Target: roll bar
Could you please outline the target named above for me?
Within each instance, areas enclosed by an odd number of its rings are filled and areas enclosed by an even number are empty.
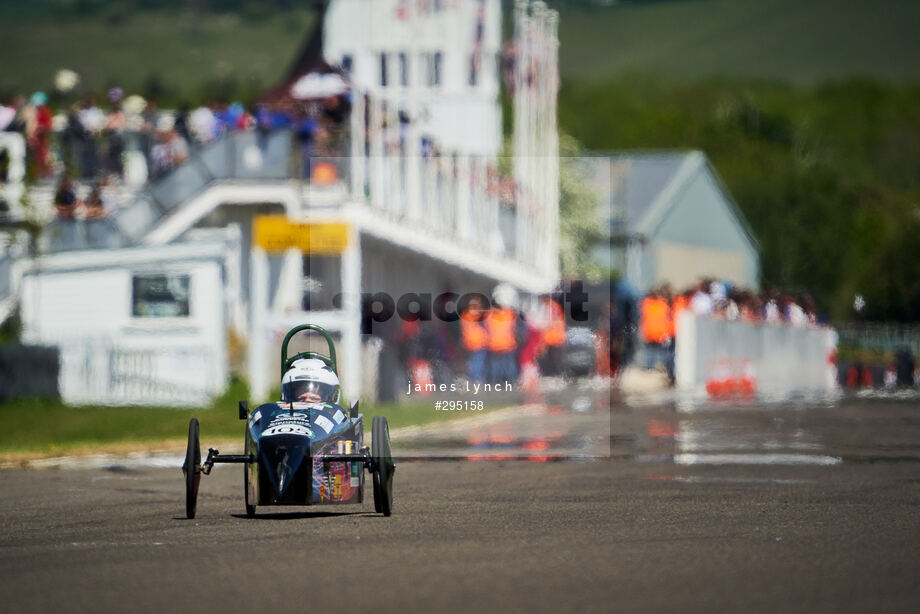
[[[286,335],[282,344],[281,351],[281,377],[289,369],[292,363],[296,360],[304,358],[315,358],[321,360],[337,374],[337,365],[335,348],[333,340],[330,334],[320,326],[311,324],[303,324],[292,328]],[[292,337],[298,333],[305,330],[317,332],[323,336],[326,341],[329,353],[328,357],[317,352],[308,351],[298,353],[290,357],[287,356],[288,345]]]

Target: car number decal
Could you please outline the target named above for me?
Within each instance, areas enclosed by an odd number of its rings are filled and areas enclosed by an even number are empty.
[[[262,437],[266,437],[276,435],[288,435],[286,434],[312,437],[313,433],[310,429],[304,426],[296,424],[282,424],[280,425],[271,426],[262,433]]]

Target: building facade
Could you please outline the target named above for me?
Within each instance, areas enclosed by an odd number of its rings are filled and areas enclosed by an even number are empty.
[[[309,321],[326,327],[338,341],[343,387],[354,399],[362,395],[367,349],[375,346],[362,332],[362,296],[379,292],[398,297],[406,293],[489,292],[497,283],[506,283],[527,294],[548,291],[558,282],[558,164],[555,105],[558,82],[556,15],[541,2],[517,1],[512,39],[507,44],[505,75],[514,98],[515,134],[511,164],[499,164],[502,144],[499,68],[502,56],[502,14],[498,0],[417,3],[394,0],[335,0],[329,3],[309,46],[322,54],[280,88],[294,115],[314,117],[316,128],[308,139],[296,125],[266,132],[251,130],[228,131],[215,141],[192,151],[185,163],[150,181],[102,219],[55,219],[45,227],[40,244],[46,253],[70,254],[73,263],[89,252],[115,250],[140,254],[181,249],[203,229],[230,229],[240,237],[232,276],[240,280],[222,321],[247,339],[247,376],[254,398],[265,399],[278,381],[276,354],[283,334],[294,325]],[[37,343],[56,343],[41,316],[28,322],[28,337]],[[338,88],[321,95],[296,85],[333,83]],[[37,191],[32,202],[48,202],[50,196]],[[90,305],[100,298],[89,293],[78,298]],[[309,67],[323,66],[324,78]]]

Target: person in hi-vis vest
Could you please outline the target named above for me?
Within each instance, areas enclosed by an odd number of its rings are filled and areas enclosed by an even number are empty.
[[[673,327],[671,315],[670,294],[670,287],[665,285],[660,288],[655,288],[640,302],[640,338],[644,344],[645,354],[645,368],[654,369],[659,363],[663,363],[668,373],[669,379],[673,382]]]
[[[544,294],[540,298],[536,309],[528,313],[528,321],[540,331],[541,353],[540,367],[542,374],[552,376],[559,375],[562,369],[565,342],[567,338],[565,316],[562,306],[549,294]]]
[[[460,315],[461,343],[468,354],[469,365],[468,376],[471,382],[483,382],[486,378],[486,362],[488,353],[489,337],[484,320],[486,313],[483,302],[478,296],[474,296],[469,302],[468,306]]]
[[[489,369],[490,380],[494,383],[516,382],[518,373],[517,356],[517,330],[519,322],[518,314],[515,308],[517,301],[517,292],[510,286],[506,284],[499,284],[493,292],[493,303],[484,320],[488,335]]]

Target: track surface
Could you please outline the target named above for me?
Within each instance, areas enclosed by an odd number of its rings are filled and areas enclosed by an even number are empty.
[[[221,465],[203,479],[197,520],[185,520],[180,469],[0,470],[0,609],[5,612],[238,612],[242,611],[401,612],[570,612],[776,611],[816,612],[917,611],[920,606],[920,474],[919,407],[899,405],[894,410],[840,410],[777,416],[758,412],[698,415],[679,421],[672,410],[628,411],[615,418],[614,459],[582,462],[403,462],[397,468],[395,511],[390,519],[373,514],[369,489],[363,507],[261,508],[259,518],[247,520],[243,513],[241,468]],[[895,456],[859,454],[830,466],[811,464],[679,464],[659,440],[687,441],[667,434],[668,419],[678,431],[695,419],[732,433],[790,432],[791,441],[822,442],[816,453],[835,455],[847,441],[899,440]],[[615,450],[624,446],[635,450],[621,457]],[[852,411],[859,417],[840,421]]]

